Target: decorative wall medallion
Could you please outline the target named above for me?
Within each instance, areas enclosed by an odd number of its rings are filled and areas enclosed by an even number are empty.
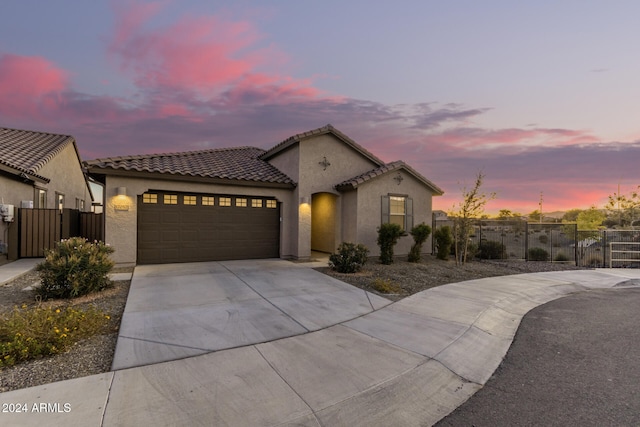
[[[327,160],[326,155],[321,162],[318,163],[322,166],[323,166],[323,170],[326,170],[329,165],[330,167],[331,163]]]
[[[400,173],[398,173],[393,179],[397,181],[397,182],[399,186],[404,179]]]

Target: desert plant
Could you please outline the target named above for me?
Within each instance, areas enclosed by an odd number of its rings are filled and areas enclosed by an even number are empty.
[[[559,262],[565,262],[570,261],[569,257],[563,253],[561,252],[560,252],[554,257],[554,261]]]
[[[548,236],[543,234],[544,235],[540,235],[538,239],[541,244],[547,244],[548,242]]]
[[[602,256],[596,255],[592,255],[586,259],[583,263],[582,265],[586,267],[590,267],[595,268],[604,266],[603,265],[603,260]]]
[[[465,187],[462,190],[462,196],[463,200],[459,202],[457,210],[450,212],[450,216],[453,220],[453,232],[456,264],[465,264],[468,258],[473,258],[473,255],[469,249],[470,238],[474,233],[474,223],[476,218],[482,217],[486,203],[495,197],[495,193],[487,194],[481,191],[480,188],[484,180],[484,174],[480,171],[476,177],[475,183],[473,188],[469,190]]]
[[[404,235],[403,231],[400,225],[392,223],[383,223],[378,229],[378,234],[377,243],[380,248],[380,256],[379,258],[381,263],[387,265],[393,263],[394,247],[400,237]]]
[[[338,248],[337,252],[329,256],[329,265],[335,270],[341,273],[354,273],[361,270],[361,269],[367,260],[368,250],[364,245],[360,244],[357,245],[349,242],[342,242]]]
[[[501,259],[505,258],[506,249],[505,245],[497,241],[486,241],[482,243],[478,255],[479,258],[484,259]]]
[[[530,248],[528,251],[528,260],[531,261],[548,261],[549,259],[549,254],[545,249],[541,248]]]
[[[414,243],[411,248],[408,257],[408,262],[419,262],[421,257],[421,252],[422,246],[427,239],[431,232],[431,227],[423,223],[415,226],[411,229],[410,233],[414,239]]]
[[[72,237],[72,238],[58,242],[55,249],[45,251],[45,260],[36,267],[41,279],[41,286],[36,288],[36,292],[44,299],[57,298],[73,298],[104,289],[112,284],[107,275],[115,264],[108,256],[115,251],[108,245],[98,241],[90,242],[81,237]]]
[[[24,305],[20,308],[15,308],[13,312],[0,317],[0,367],[13,365],[20,362],[63,352],[78,341],[101,332],[109,321],[110,316],[91,307],[87,310],[80,310],[69,307],[63,308],[43,307],[28,308]]]
[[[435,230],[434,234],[434,238],[436,243],[437,258],[443,260],[448,260],[450,254],[453,241],[451,230],[449,226],[444,226]]]
[[[402,292],[402,288],[398,285],[390,280],[389,279],[375,278],[371,285],[373,289],[381,293],[388,294],[398,294]]]

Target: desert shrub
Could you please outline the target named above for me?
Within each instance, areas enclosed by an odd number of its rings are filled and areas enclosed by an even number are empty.
[[[56,298],[74,298],[107,288],[111,283],[107,275],[114,265],[113,261],[109,258],[109,254],[114,252],[113,248],[101,242],[90,242],[80,237],[72,237],[72,238],[58,242],[55,249],[45,251],[45,260],[37,266],[42,284],[35,290],[43,299]]]
[[[559,262],[565,262],[570,261],[569,257],[563,253],[561,252],[560,252],[554,257],[554,261]]]
[[[586,259],[583,264],[583,266],[588,267],[594,267],[592,268],[598,267],[602,267],[603,265],[603,260],[602,256],[598,255],[592,255]]]
[[[549,259],[549,254],[545,249],[541,248],[530,248],[528,251],[528,257],[529,261],[548,261]]]
[[[470,241],[468,244],[467,249],[467,254],[468,258],[472,259],[477,256],[478,256],[479,252],[479,245],[474,242]]]
[[[394,247],[398,240],[404,233],[400,225],[391,223],[383,223],[378,229],[378,234],[377,243],[380,248],[380,262],[387,265],[393,263]]]
[[[0,317],[0,367],[13,365],[20,362],[63,352],[80,340],[101,332],[109,320],[109,316],[92,307],[87,310],[79,310],[71,307],[61,308],[28,308],[24,305],[20,308],[16,308],[10,313]]]
[[[538,237],[540,244],[547,244],[548,242],[548,236],[544,234],[543,234]]]
[[[453,241],[453,237],[449,226],[444,226],[435,230],[434,235],[434,239],[436,243],[437,258],[443,260],[448,260],[451,252]]]
[[[341,273],[353,273],[361,270],[367,260],[368,250],[364,245],[345,242],[343,242],[339,245],[337,253],[330,255],[329,260],[329,265],[335,270]]]
[[[402,288],[398,285],[390,280],[389,279],[375,278],[371,285],[373,289],[381,293],[390,294],[398,294],[402,292]]]
[[[479,258],[484,259],[502,259],[505,257],[506,249],[505,245],[497,241],[487,241],[482,243],[478,255]]]
[[[414,243],[411,248],[408,257],[408,262],[420,262],[422,246],[427,239],[431,232],[431,227],[423,223],[415,226],[411,229],[410,233],[414,239]]]

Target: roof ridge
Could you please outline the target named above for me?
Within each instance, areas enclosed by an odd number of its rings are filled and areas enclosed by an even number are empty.
[[[333,133],[333,134],[352,148],[371,161],[380,165],[384,165],[386,163],[370,152],[362,146],[329,123],[325,126],[291,136],[267,150],[261,155],[263,159],[267,159],[272,155],[277,153],[295,143],[312,136],[322,135],[328,133]]]
[[[177,152],[168,152],[158,153],[140,154],[125,156],[121,156],[98,158],[92,160],[88,160],[87,163],[102,161],[116,161],[137,160],[161,157],[175,157],[205,153],[246,150],[248,149],[257,150],[263,153],[266,151],[262,148],[250,146],[240,146],[238,147],[226,147],[216,148],[197,150]]]

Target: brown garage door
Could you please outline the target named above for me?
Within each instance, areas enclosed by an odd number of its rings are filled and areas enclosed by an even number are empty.
[[[274,198],[227,195],[216,195],[158,192],[149,192],[138,197],[138,236],[137,259],[139,264],[145,264],[267,258],[279,257],[280,209],[278,202]]]

